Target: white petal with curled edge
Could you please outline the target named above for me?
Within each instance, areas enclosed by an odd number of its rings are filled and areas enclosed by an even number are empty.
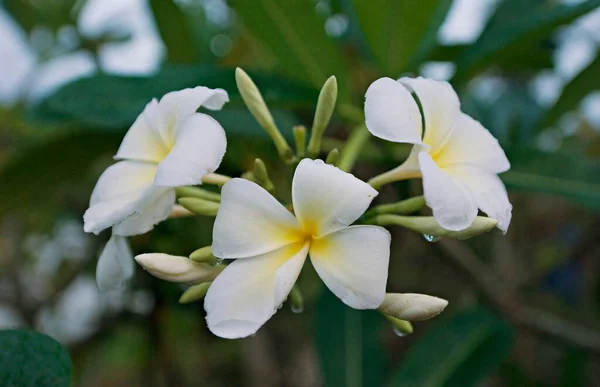
[[[115,156],[116,159],[124,159],[149,162],[158,163],[168,154],[169,149],[164,142],[158,129],[158,124],[157,120],[158,114],[158,102],[154,99],[148,103],[143,111],[138,117],[126,134]]]
[[[279,305],[283,303],[297,279],[307,255],[308,243],[299,242],[266,254],[246,259],[237,260],[230,264],[214,281],[211,285],[206,296],[204,306],[207,313],[207,324],[212,333],[220,337],[232,339],[246,337],[256,333],[261,326],[275,314]]]
[[[466,185],[459,179],[450,175],[438,167],[429,154],[425,152],[421,152],[418,156],[423,178],[423,187],[425,199],[428,206],[432,209],[435,219],[443,228],[453,231],[460,231],[470,226],[476,217],[478,210],[474,199]]]
[[[171,187],[201,184],[203,176],[216,170],[220,164],[226,150],[226,140],[225,131],[218,122],[206,114],[195,113],[188,116],[177,125],[175,142],[173,148],[163,161],[159,164],[154,181],[157,186],[167,186]]]
[[[380,78],[370,85],[365,95],[365,111],[366,125],[369,131],[375,136],[389,141],[407,143],[420,143],[422,132],[422,118],[417,104],[409,90],[400,83],[390,78]]]
[[[371,201],[379,194],[374,188],[354,176],[320,160],[303,159],[299,164],[295,172],[292,185],[292,199],[296,216],[305,231],[315,236],[319,236],[348,226],[361,216],[369,206]]]
[[[417,78],[402,78],[398,80],[407,87],[415,92],[421,104],[424,116],[425,126],[425,131],[423,142],[432,147],[432,152],[435,152],[446,140],[451,134],[454,122],[457,118],[460,112],[460,103],[458,97],[452,87],[448,82],[429,79],[419,77]]]
[[[460,178],[467,186],[470,190],[478,207],[491,218],[498,220],[497,227],[505,233],[507,232],[512,216],[512,206],[509,200],[506,189],[498,176],[478,168],[466,167],[452,168],[449,172]]]
[[[291,243],[297,242],[303,239],[298,223],[293,215],[269,193],[257,184],[244,179],[235,178],[224,185],[221,194],[221,201],[214,225],[212,249],[214,255],[220,258],[242,258],[251,257],[273,251]]]
[[[126,237],[119,236],[113,234],[104,248],[97,263],[96,272],[96,281],[99,288],[103,291],[109,291],[118,289],[123,287],[126,282],[134,275],[134,267],[133,256]]]
[[[121,222],[113,226],[113,233],[120,235],[127,236],[144,234],[152,229],[158,223],[168,218],[172,210],[176,197],[175,189],[166,189],[158,187],[149,187],[145,194],[150,199],[134,213]]]
[[[84,213],[84,231],[98,233],[123,221],[129,217],[140,213],[148,208],[162,196],[169,189],[154,186],[153,181],[157,166],[153,164],[134,161],[120,161],[106,169],[99,179],[92,193],[90,201],[90,208]]]
[[[350,307],[357,309],[376,309],[384,299],[387,279],[390,250],[391,236],[385,228],[377,226],[352,226],[327,235],[313,241],[309,252],[312,264],[323,281],[334,294]]]
[[[461,112],[454,124],[452,135],[445,143],[437,154],[436,161],[441,167],[452,166],[463,164],[482,169],[495,174],[505,172],[510,168],[510,164],[502,148],[498,142],[487,129],[483,127],[480,123],[464,113]]]
[[[228,102],[229,98],[227,92],[222,89],[212,89],[202,86],[185,89],[168,93],[163,96],[158,105],[158,117],[157,121],[160,133],[163,140],[167,145],[172,146],[175,139],[175,128],[179,122],[195,112],[202,106],[212,110],[220,110],[224,104]]]

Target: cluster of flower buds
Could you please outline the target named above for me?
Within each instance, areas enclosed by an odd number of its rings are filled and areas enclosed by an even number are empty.
[[[498,142],[476,121],[460,111],[459,100],[449,83],[420,78],[378,79],[367,89],[365,107],[366,127],[370,133],[385,140],[413,144],[413,150],[405,163],[366,182],[348,172],[360,150],[360,142],[350,138],[342,150],[332,149],[323,162],[320,158],[323,135],[336,106],[337,86],[335,76],[326,80],[319,97],[309,140],[304,126],[294,126],[295,150],[288,143],[275,122],[257,86],[243,70],[235,70],[239,92],[250,112],[271,138],[282,161],[294,169],[291,203],[284,203],[274,196],[275,186],[262,159],[256,159],[252,169],[237,179],[215,173],[226,151],[226,133],[219,123],[209,116],[196,111],[201,107],[217,111],[229,100],[226,90],[199,87],[168,93],[159,100],[151,100],[128,131],[115,157],[118,161],[102,174],[91,196],[90,207],[84,215],[85,231],[97,233],[112,227],[112,236],[98,260],[97,279],[100,289],[109,290],[121,286],[134,274],[133,258],[125,237],[147,232],[157,223],[171,217],[199,215],[215,217],[211,246],[202,247],[186,257],[157,253],[139,255],[134,259],[150,273],[163,280],[191,285],[180,298],[181,304],[204,300],[208,327],[216,335],[227,339],[251,336],[288,300],[295,311],[303,308],[303,296],[296,283],[307,257],[326,286],[343,302],[354,309],[377,309],[404,335],[413,331],[410,321],[421,321],[439,315],[449,303],[443,299],[421,294],[386,294],[391,236],[384,226],[398,225],[424,235],[430,242],[442,237],[466,239],[497,227],[505,232],[509,226],[512,208],[498,175],[510,166]],[[424,195],[368,209],[383,184],[410,178],[422,178]],[[427,206],[432,210],[434,216],[411,216]],[[217,186],[217,191],[201,188],[201,184]],[[481,209],[488,217],[476,216]]]

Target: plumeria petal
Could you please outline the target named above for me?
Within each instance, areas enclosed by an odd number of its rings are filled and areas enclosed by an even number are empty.
[[[221,194],[221,202],[213,229],[213,238],[212,251],[215,256],[229,259],[251,257],[273,251],[289,244],[302,240],[303,236],[300,232],[298,223],[292,214],[270,194],[257,184],[244,179],[235,178],[224,185]]]
[[[512,216],[512,206],[510,202],[504,185],[497,175],[484,170],[471,167],[463,167],[450,168],[450,173],[458,177],[467,185],[478,207],[491,218],[498,220],[497,227],[505,233],[507,232]]]
[[[376,190],[351,174],[318,160],[303,159],[299,164],[294,175],[292,186],[292,196],[295,214],[303,228],[309,235],[320,236],[348,226],[361,216],[369,206],[371,202],[378,194]]]
[[[173,187],[187,185],[194,185],[201,184],[203,176],[216,170],[221,162],[226,150],[226,139],[225,132],[219,123],[207,114],[195,113],[188,116],[177,124],[175,143],[171,151],[159,165],[154,181],[156,185]]]
[[[155,99],[148,103],[143,111],[138,117],[126,134],[115,156],[116,159],[124,159],[149,162],[158,163],[168,154],[169,149],[163,140],[159,131],[157,119],[158,115],[158,101]]]
[[[460,164],[465,164],[482,169],[495,174],[507,171],[511,166],[503,150],[496,139],[480,123],[464,113],[460,113],[454,124],[454,128],[451,135],[437,154],[436,163],[441,167],[443,167]]]
[[[422,132],[422,118],[417,104],[409,90],[400,83],[390,78],[380,78],[371,84],[368,89],[365,96],[365,114],[367,127],[372,134],[378,137],[389,141],[407,143],[420,143]]]
[[[432,209],[434,217],[442,227],[448,230],[455,231],[463,230],[471,225],[477,215],[477,206],[474,199],[469,190],[461,180],[450,175],[436,165],[430,154],[421,151],[418,156],[420,166],[423,177],[423,186],[425,199],[428,206]]]
[[[126,238],[113,234],[104,248],[99,258],[96,269],[96,281],[100,289],[104,291],[116,290],[122,287],[134,274],[134,263],[132,253]]]
[[[297,279],[307,255],[308,243],[299,242],[251,259],[242,259],[234,261],[217,277],[211,285],[206,296],[204,306],[207,313],[207,324],[212,333],[223,338],[240,338],[252,335],[276,312],[279,305],[283,303]]]
[[[168,146],[172,146],[175,140],[175,128],[179,122],[197,111],[200,106],[213,110],[217,110],[221,109],[223,105],[230,100],[226,91],[221,89],[212,89],[201,86],[185,89],[168,93],[162,97],[158,105],[158,113],[157,117],[159,130],[163,140]]]
[[[438,148],[442,146],[451,133],[454,122],[457,118],[460,112],[460,103],[458,97],[452,87],[448,82],[429,79],[420,77],[416,78],[402,78],[398,80],[407,87],[415,92],[421,104],[424,116],[425,126],[425,131],[423,142],[432,147],[432,152],[435,152]]]
[[[101,175],[91,196],[90,207],[84,214],[84,231],[98,233],[107,228],[118,225],[130,218],[135,218],[130,222],[126,223],[118,233],[122,235],[131,235],[145,232],[151,229],[153,225],[167,217],[174,201],[174,195],[169,196],[173,199],[168,205],[165,196],[170,189],[153,186],[153,180],[157,165],[133,161],[121,161],[111,166]],[[158,202],[162,208],[153,208]]]
[[[321,238],[314,240],[310,248],[310,255],[312,264],[323,281],[334,294],[350,307],[357,309],[373,309],[378,307],[384,299],[388,271],[391,237],[386,229],[376,226],[352,226],[329,234]]]

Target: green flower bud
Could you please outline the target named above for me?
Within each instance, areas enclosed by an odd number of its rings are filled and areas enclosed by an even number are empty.
[[[292,151],[287,142],[277,127],[271,114],[259,90],[248,74],[238,67],[235,72],[236,82],[241,96],[247,107],[259,124],[266,131],[273,141],[281,158],[286,162],[290,162],[294,159]]]
[[[302,312],[304,309],[304,298],[302,293],[297,285],[294,285],[288,297],[293,312],[298,313]]]
[[[336,166],[339,160],[340,154],[340,153],[338,149],[337,148],[333,148],[329,153],[326,158],[326,163],[332,165]]]
[[[314,158],[319,155],[321,146],[321,139],[333,113],[336,103],[338,90],[336,76],[331,76],[325,83],[322,88],[319,96],[311,133],[311,137],[307,148],[309,157]]]
[[[408,321],[402,320],[386,314],[382,313],[383,316],[392,324],[394,328],[394,332],[399,336],[406,336],[413,333],[414,330],[412,324]]]
[[[200,284],[192,286],[183,293],[179,299],[179,303],[184,304],[190,303],[202,300],[205,296],[212,282],[205,282]]]
[[[306,142],[306,130],[305,126],[301,125],[297,125],[293,127],[293,133],[295,141],[296,147],[296,153],[299,158],[303,158],[305,154]]]
[[[464,230],[458,231],[450,231],[443,228],[438,224],[434,217],[405,216],[395,215],[379,215],[368,221],[368,223],[382,226],[397,225],[422,234],[430,238],[438,238],[446,236],[455,238],[461,240],[467,239],[489,231],[496,227],[498,221],[491,218],[477,216],[471,226]]]
[[[214,265],[217,261],[215,256],[212,254],[212,250],[211,246],[207,246],[196,250],[190,254],[189,258],[195,262],[201,263],[205,263]]]
[[[194,212],[195,214],[207,216],[216,216],[219,208],[219,203],[198,198],[194,197],[185,197],[178,199],[178,203],[188,210]]]
[[[185,197],[193,197],[207,200],[216,202],[220,202],[221,198],[220,194],[196,187],[186,187],[176,187],[175,189],[178,198]]]
[[[380,214],[408,214],[416,212],[422,209],[426,205],[425,201],[424,196],[419,196],[411,198],[399,202],[388,204],[383,204],[375,207],[366,213],[365,216],[368,217],[374,216]]]
[[[266,166],[260,158],[256,158],[254,161],[254,176],[259,185],[260,185],[268,191],[271,192],[274,190],[274,186],[269,177]]]

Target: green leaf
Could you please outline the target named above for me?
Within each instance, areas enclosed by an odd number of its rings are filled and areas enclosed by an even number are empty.
[[[98,156],[103,155],[114,154],[118,146],[121,136],[115,133],[107,133],[89,132],[64,135],[19,151],[6,161],[0,171],[0,217],[4,216],[7,212],[26,209],[28,214],[37,214],[38,209],[50,207],[60,195],[66,192],[60,189],[70,183],[75,183],[84,179]]]
[[[421,339],[411,348],[402,362],[399,369],[393,377],[389,386],[396,386],[407,387],[411,386],[426,387],[459,386],[463,387],[474,386],[497,367],[509,353],[513,344],[513,335],[512,328],[489,312],[481,309],[473,309],[461,313],[445,320],[438,321],[436,326],[425,333]]]
[[[168,52],[167,59],[173,63],[191,63],[198,62],[201,58],[200,53],[194,43],[195,38],[188,19],[182,9],[172,0],[150,0],[150,6],[159,32]]]
[[[334,387],[341,386],[351,387],[370,386],[379,386],[383,385],[386,367],[385,354],[380,342],[380,335],[382,327],[387,326],[379,313],[371,310],[357,310],[349,308],[338,299],[328,290],[324,290],[316,306],[315,317],[315,326],[316,342],[326,386]]]
[[[67,85],[32,109],[30,116],[37,121],[52,123],[77,125],[76,127],[121,130],[130,126],[147,103],[153,98],[159,98],[167,92],[200,85],[215,88],[224,88],[229,94],[231,102],[225,106],[225,112],[233,106],[242,106],[242,101],[235,84],[234,71],[208,66],[172,65],[165,67],[153,77],[128,77],[100,74],[78,80]],[[317,101],[318,93],[316,89],[298,84],[292,81],[268,75],[252,74],[252,78],[261,90],[266,101],[270,106],[285,107],[312,106]]]
[[[478,40],[466,50],[457,62],[457,73],[454,79],[455,83],[460,84],[469,79],[477,72],[492,64],[501,63],[507,63],[529,57],[540,51],[536,49],[532,53],[532,48],[539,47],[543,48],[550,35],[560,26],[569,23],[600,5],[600,0],[589,0],[573,5],[562,4],[553,0],[504,0],[489,21]]]
[[[320,88],[328,77],[333,75],[337,77],[341,100],[348,100],[350,91],[349,74],[340,48],[326,33],[324,27],[325,21],[319,18],[315,11],[315,3],[311,0],[259,0],[253,1],[237,0],[230,3],[242,21],[247,31],[262,44],[270,49],[277,61],[277,68],[283,73]]]
[[[414,68],[425,59],[436,45],[437,33],[453,1],[449,0],[354,0],[354,6],[363,31],[374,55],[381,69],[388,75],[396,77],[410,68]]]
[[[26,33],[30,33],[37,26],[43,25],[56,31],[65,24],[75,24],[80,9],[77,5],[77,0],[57,0],[40,2],[29,0],[4,0],[2,5]]]
[[[573,200],[594,209],[600,209],[600,162],[580,156],[543,152],[524,147],[509,147],[503,146],[511,163],[511,169],[499,176],[509,188],[531,191],[538,191],[562,196],[568,199]]]
[[[72,369],[71,362],[67,349],[51,338],[35,331],[15,330],[0,331],[0,385],[25,387],[44,386],[66,387],[70,386]]]
[[[553,106],[550,107],[542,116],[536,127],[536,131],[539,132],[555,124],[561,116],[567,112],[576,108],[581,100],[590,93],[600,89],[600,56],[597,56],[594,61],[583,70],[565,86],[560,96]]]

